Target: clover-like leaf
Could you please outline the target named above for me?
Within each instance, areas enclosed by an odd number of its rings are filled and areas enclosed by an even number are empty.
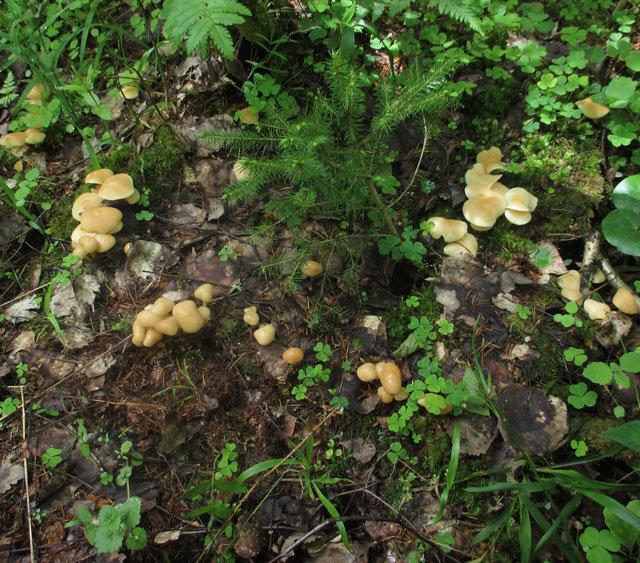
[[[624,253],[633,256],[640,256],[640,215],[629,209],[615,209],[608,214],[603,220],[601,224],[603,234],[607,241]]]
[[[615,207],[623,209],[629,209],[635,212],[640,212],[640,173],[626,178],[617,184],[612,193],[612,199]]]
[[[640,372],[640,352],[630,352],[623,354],[620,358],[620,367],[625,371],[632,373],[636,373]]]
[[[586,367],[583,371],[583,376],[595,383],[603,385],[609,384],[614,376],[611,369],[606,363],[600,362],[593,362]]]

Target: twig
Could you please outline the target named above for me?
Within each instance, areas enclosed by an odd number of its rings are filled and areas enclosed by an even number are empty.
[[[20,388],[21,400],[22,428],[23,450],[23,464],[26,501],[29,539],[30,559],[31,563],[35,562],[34,551],[33,534],[32,527],[30,501],[29,486],[27,458],[26,454],[27,448],[26,426],[25,417],[24,388],[21,384]]]
[[[331,418],[338,412],[333,409],[312,429],[310,435],[304,439],[282,459],[277,465],[257,479],[253,485],[236,505],[230,515],[221,526],[197,559],[196,563],[203,561],[207,554],[215,546],[215,541],[218,537],[231,521],[231,520],[250,496],[255,490],[259,484],[280,468],[285,462],[296,454],[313,434],[314,434]]]

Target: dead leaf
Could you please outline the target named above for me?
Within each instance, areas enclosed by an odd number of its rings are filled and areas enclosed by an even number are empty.
[[[450,424],[447,430],[447,434],[452,437],[454,428],[457,423],[460,427],[460,451],[462,454],[475,456],[485,455],[498,434],[497,421],[493,418],[477,414],[465,413],[455,418],[454,423]]]
[[[338,443],[346,449],[351,452],[352,457],[357,461],[361,463],[367,463],[376,455],[376,448],[374,442],[368,437],[365,441],[361,436],[352,440],[346,440]]]
[[[173,530],[160,532],[154,537],[154,544],[161,545],[165,544],[172,541],[176,541],[181,535],[181,530]]]
[[[132,243],[127,256],[127,263],[129,268],[139,277],[148,280],[153,279],[154,275],[163,256],[163,247],[158,243],[150,241],[139,240]]]
[[[11,322],[18,323],[30,320],[36,317],[40,308],[39,300],[36,295],[32,295],[13,303],[5,311],[6,320]]]
[[[22,463],[11,463],[7,458],[0,467],[0,494],[3,494],[8,491],[11,487],[24,478],[24,469]]]
[[[551,253],[552,263],[549,265],[538,269],[543,274],[543,278],[536,281],[539,283],[547,283],[550,279],[550,274],[556,275],[560,275],[567,272],[567,268],[559,252],[553,243],[547,240],[539,241],[529,254],[529,258],[532,264],[535,266],[535,261],[534,257],[538,247],[548,250]]]

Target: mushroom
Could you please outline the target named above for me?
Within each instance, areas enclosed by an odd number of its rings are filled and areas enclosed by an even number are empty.
[[[629,315],[634,315],[638,313],[639,309],[632,293],[627,289],[622,287],[617,290],[612,300],[613,305],[620,311]]]
[[[240,115],[239,119],[241,123],[248,124],[255,124],[259,119],[259,112],[252,111],[250,107],[246,107],[239,111]]]
[[[308,277],[314,277],[322,273],[324,267],[320,263],[316,261],[311,260],[303,264],[301,268],[301,272],[303,276]]]
[[[162,338],[162,334],[154,328],[149,328],[146,332],[143,342],[143,347],[152,347],[159,342]]]
[[[138,88],[134,85],[126,85],[128,86],[123,86],[120,90],[125,99],[131,100],[137,98],[139,94],[139,92]]]
[[[379,377],[375,364],[368,362],[358,367],[356,374],[359,379],[364,382],[370,382],[378,379]]]
[[[506,171],[506,166],[501,161],[502,155],[501,150],[497,147],[490,147],[492,148],[479,152],[476,158],[477,163],[481,163],[484,167],[485,171],[490,174],[495,169]]]
[[[427,223],[432,223],[435,225],[428,232],[435,240],[443,237],[445,242],[449,243],[461,239],[467,232],[467,224],[463,221],[448,219],[441,217],[432,217],[427,220]]]
[[[444,254],[451,256],[465,253],[469,253],[475,256],[478,249],[478,245],[476,237],[470,233],[466,233],[464,236],[457,240],[446,245],[443,250]]]
[[[472,227],[476,230],[481,231],[490,229],[495,223],[498,218],[505,210],[505,199],[499,195],[490,193],[489,195],[471,198],[466,201],[463,206],[463,214]]]
[[[35,83],[32,87],[26,94],[26,101],[35,105],[42,106],[43,94],[46,98],[48,91],[43,84],[39,83]]]
[[[163,297],[159,297],[150,308],[153,313],[161,317],[164,317],[170,313],[173,309],[175,305],[173,301]]]
[[[578,305],[582,303],[582,297],[580,288],[581,280],[581,274],[576,270],[569,270],[564,274],[560,275],[557,280],[563,297],[571,301],[575,301]]]
[[[406,392],[404,388],[402,388],[401,391],[393,396],[394,400],[399,401],[403,401],[407,399],[409,397],[409,393]]]
[[[155,324],[163,320],[163,316],[155,313],[150,309],[144,309],[140,311],[136,317],[136,321],[142,326],[148,329],[154,327]]]
[[[8,133],[0,137],[0,145],[10,149],[15,149],[24,146],[26,143],[26,132],[11,132],[13,133]]]
[[[483,164],[478,162],[465,173],[465,181],[468,187],[478,188],[483,187],[488,191],[494,183],[498,181],[503,175],[495,175],[488,173]]]
[[[92,192],[88,192],[79,195],[74,202],[71,213],[73,218],[78,221],[81,221],[81,215],[88,209],[99,207],[104,200],[97,194]]]
[[[34,145],[42,143],[46,139],[46,134],[42,131],[37,129],[29,128],[25,132],[25,143]]]
[[[142,346],[143,344],[147,329],[143,326],[136,320],[132,326],[132,332],[133,334],[132,339],[132,343],[136,346]]]
[[[108,177],[101,185],[97,193],[104,199],[113,201],[127,198],[134,194],[135,190],[131,176],[121,173]]]
[[[390,393],[385,390],[382,386],[378,388],[377,393],[380,398],[380,402],[385,403],[391,403],[393,400],[394,396]]]
[[[273,342],[275,338],[275,328],[271,323],[266,325],[262,325],[254,332],[254,336],[258,344],[265,346]]]
[[[603,117],[610,112],[610,108],[606,106],[593,101],[590,96],[584,99],[576,102],[576,104],[582,112],[584,116],[590,119],[598,119]]]
[[[386,362],[382,367],[380,375],[380,381],[385,391],[390,394],[393,395],[400,393],[402,389],[402,378],[400,370],[393,362]]]
[[[102,184],[105,180],[114,175],[111,169],[102,168],[91,172],[85,177],[85,183],[90,184]]]
[[[509,190],[504,197],[506,207],[505,212],[505,218],[512,223],[518,225],[522,225],[528,223],[531,219],[531,213],[537,206],[538,199],[523,188],[517,187]]]
[[[122,213],[119,209],[108,207],[95,207],[84,210],[81,217],[80,227],[88,232],[99,233],[107,233],[112,234],[120,230],[122,222]]]
[[[251,306],[244,309],[244,314],[243,318],[244,322],[250,326],[254,326],[258,324],[259,320],[259,316],[257,313],[257,309],[255,306]]]
[[[591,320],[601,320],[606,318],[611,311],[609,306],[604,303],[591,299],[586,299],[584,302],[583,307],[585,311]]]
[[[194,296],[205,303],[210,303],[213,299],[214,287],[211,283],[206,283],[199,286],[194,292]]]
[[[600,284],[606,281],[606,276],[602,270],[602,269],[598,268],[593,275],[591,279],[591,282],[595,284]]]
[[[246,161],[239,160],[234,163],[233,167],[233,171],[238,181],[245,180],[249,175],[249,171],[246,165]]]
[[[135,188],[134,187],[134,191],[131,196],[130,196],[126,198],[125,199],[126,202],[132,205],[136,203],[140,200],[141,196],[140,192]]]
[[[153,327],[156,331],[164,335],[170,336],[174,336],[178,333],[179,326],[176,320],[173,316],[169,316],[154,324]]]
[[[173,309],[172,313],[179,326],[185,333],[190,334],[198,332],[205,325],[205,320],[199,312],[195,302],[190,300],[186,300],[175,305]]]
[[[287,363],[291,365],[297,364],[297,363],[301,362],[304,356],[304,353],[302,349],[298,347],[290,347],[284,351],[282,355],[282,359]]]

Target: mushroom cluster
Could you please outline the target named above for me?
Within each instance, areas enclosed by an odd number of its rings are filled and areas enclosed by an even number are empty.
[[[371,382],[376,380],[380,380],[381,386],[378,388],[377,393],[382,403],[391,403],[394,399],[399,401],[407,399],[408,395],[402,386],[402,378],[400,370],[395,363],[382,361],[375,364],[368,362],[358,367],[356,374],[359,379],[364,382]]]
[[[196,298],[204,302],[199,308],[193,300],[187,300],[177,303],[163,297],[158,298],[154,303],[138,313],[132,328],[133,335],[132,343],[137,346],[152,347],[162,339],[163,335],[174,336],[181,330],[188,335],[200,331],[211,316],[211,310],[205,305],[213,300],[213,286],[209,284],[203,284],[193,293]]]
[[[0,137],[0,145],[11,150],[14,155],[21,156],[28,149],[27,145],[37,145],[43,142],[47,135],[39,128],[29,128],[24,131],[8,133]],[[36,105],[42,107],[47,92],[42,84],[35,84],[26,95],[25,103]]]
[[[451,256],[463,253],[470,253],[475,256],[478,248],[478,244],[475,236],[467,232],[467,224],[463,221],[448,219],[441,217],[430,217],[427,222],[428,224],[432,223],[433,227],[428,231],[431,236],[436,239],[443,238],[446,244],[443,251],[446,255]]]
[[[71,234],[73,254],[82,260],[88,255],[97,252],[106,252],[115,246],[116,240],[113,235],[122,229],[122,213],[118,208],[106,206],[105,202],[125,201],[130,204],[136,203],[140,198],[140,193],[134,186],[131,177],[126,174],[114,174],[110,169],[99,169],[87,175],[84,183],[96,185],[91,192],[84,193],[77,197],[72,208],[72,217],[80,223]]]
[[[463,214],[473,229],[477,231],[483,231],[491,229],[499,217],[504,214],[506,219],[515,225],[523,225],[531,221],[531,214],[537,206],[537,198],[523,188],[514,188],[510,189],[499,182],[502,174],[492,174],[496,170],[505,171],[507,167],[501,162],[502,154],[499,148],[493,147],[477,154],[476,163],[465,175],[466,186],[464,191],[468,199],[463,206]]]
[[[573,301],[582,306],[588,317],[592,320],[601,320],[606,318],[611,312],[611,308],[605,303],[590,298],[584,299],[581,289],[582,277],[579,271],[575,270],[570,270],[559,276],[557,280],[560,288],[561,296],[570,301]],[[617,290],[612,299],[612,304],[620,311],[629,315],[636,315],[639,311],[634,295],[626,287],[622,287]],[[606,278],[601,270],[598,270],[592,278],[592,283],[600,283],[604,282]]]

